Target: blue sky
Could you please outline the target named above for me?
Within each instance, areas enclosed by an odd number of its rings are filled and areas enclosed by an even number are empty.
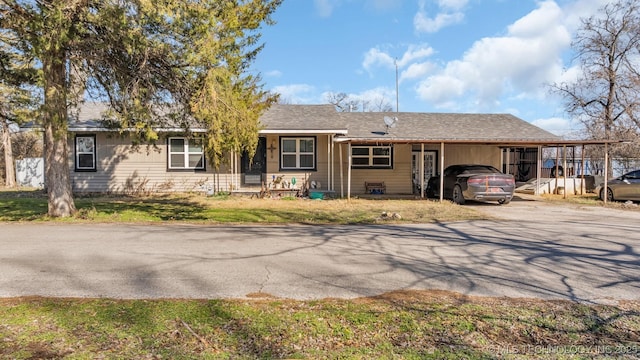
[[[374,103],[382,100],[396,107],[396,63],[398,68],[399,110],[411,112],[451,112],[510,113],[559,135],[574,136],[580,126],[564,113],[562,102],[549,91],[548,85],[576,78],[576,71],[570,42],[582,19],[591,16],[610,0],[312,0],[285,0],[273,17],[277,24],[261,29],[265,47],[254,63],[254,69],[261,74],[266,89],[279,93],[288,104],[327,104],[327,93],[347,93],[353,98]]]

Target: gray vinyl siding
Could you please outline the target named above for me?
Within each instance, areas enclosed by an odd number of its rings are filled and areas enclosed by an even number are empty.
[[[351,194],[365,194],[365,182],[385,182],[386,194],[411,194],[413,190],[411,157],[412,153],[412,144],[395,144],[393,154],[393,169],[351,169]],[[488,164],[500,169],[500,148],[496,146],[478,145],[445,145],[445,160],[444,167],[455,164]],[[347,190],[348,158],[348,147],[345,143],[342,148],[344,162],[342,179],[340,179],[339,165],[336,165],[336,183],[335,190],[339,193],[341,189],[340,185],[342,184],[345,195]],[[439,145],[426,145],[424,151],[437,151],[438,155],[437,163],[439,169],[442,154]]]
[[[498,146],[482,145],[445,145],[445,162],[444,166],[445,168],[450,165],[459,164],[476,164],[491,165],[499,169],[501,165],[501,151]]]
[[[172,192],[193,192],[249,190],[249,186],[242,185],[239,163],[239,156],[236,157],[238,174],[234,175],[229,166],[223,166],[217,173],[208,161],[205,170],[169,170],[167,163],[167,144],[166,137],[161,138],[155,146],[149,145],[133,146],[130,138],[103,132],[91,133],[96,137],[96,171],[82,172],[75,170],[74,135],[69,140],[71,179],[73,191],[80,193],[113,193],[136,194]],[[282,176],[284,181],[289,182],[295,177],[297,187],[304,187],[314,180],[320,190],[333,190],[338,194],[348,191],[348,144],[335,144],[332,149],[328,135],[315,135],[316,141],[316,166],[315,170],[295,171],[281,171],[279,165],[279,135],[267,135],[267,147],[275,143],[273,154],[267,148],[267,171],[265,185],[270,185],[273,177]],[[385,182],[387,194],[411,194],[413,190],[411,160],[412,144],[394,144],[393,149],[393,167],[389,169],[351,169],[351,194],[365,194],[365,182]],[[496,146],[478,145],[445,145],[445,166],[462,163],[475,163],[488,164],[500,168],[500,148]],[[425,147],[425,151],[434,150],[438,152],[438,166],[441,160],[440,146],[431,144]],[[342,175],[340,169],[340,151],[342,151]],[[304,134],[299,137],[307,137],[312,135]],[[330,166],[334,172],[331,177]],[[255,190],[257,185],[250,188]]]
[[[330,184],[329,169],[331,158],[329,152],[329,139],[326,134],[320,135],[298,134],[287,134],[286,137],[315,137],[316,141],[316,168],[312,170],[280,170],[280,155],[279,142],[280,136],[274,135],[267,136],[267,147],[274,144],[273,157],[269,149],[267,152],[267,166],[266,185],[269,187],[274,177],[283,176],[283,181],[290,182],[292,178],[296,177],[296,186],[301,188],[314,181],[319,185],[318,190],[329,190]],[[337,156],[334,156],[334,162],[338,161]]]
[[[133,146],[130,138],[118,136],[111,133],[99,132],[91,135],[96,135],[96,171],[86,172],[75,171],[75,165],[74,136],[70,136],[69,145],[70,167],[72,188],[74,192],[85,193],[97,192],[102,193],[129,193],[179,192],[206,191],[210,188],[228,190],[233,180],[229,170],[225,167],[220,172],[220,176],[214,177],[214,170],[208,162],[205,171],[195,170],[169,170],[167,164],[167,151],[166,138],[161,138],[156,145],[145,145]]]

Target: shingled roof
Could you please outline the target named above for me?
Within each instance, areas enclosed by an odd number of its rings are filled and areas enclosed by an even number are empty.
[[[563,142],[561,138],[510,114],[485,114],[386,112],[351,112],[341,113],[336,111],[333,105],[302,105],[274,104],[261,116],[262,134],[338,134],[338,141],[362,142],[427,143],[445,142],[450,143],[537,144],[552,144]],[[77,118],[70,119],[69,131],[113,131],[103,125],[104,113],[108,108],[106,103],[84,103]],[[396,127],[387,129],[384,122],[384,116],[397,117]],[[192,128],[192,131],[203,131],[203,129]],[[175,131],[171,129],[159,129],[165,131]],[[31,127],[26,124],[23,128]]]
[[[263,133],[302,132],[309,133],[313,132],[320,133],[338,133],[343,134],[347,132],[347,126],[346,119],[340,116],[333,105],[328,104],[322,105],[296,105],[274,104],[260,117],[260,121],[264,128]]]
[[[561,138],[510,114],[470,114],[448,113],[373,113],[343,113],[339,114],[348,125],[348,134],[342,138],[349,141],[378,142],[386,141],[395,142],[422,142],[427,143],[446,142],[518,143],[554,143],[562,140]],[[387,129],[383,120],[385,116],[396,117],[397,121],[395,127]]]

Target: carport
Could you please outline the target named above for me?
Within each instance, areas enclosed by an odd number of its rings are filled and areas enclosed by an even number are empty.
[[[420,146],[421,159],[424,155],[425,146],[437,144],[440,148],[438,165],[440,181],[440,188],[439,200],[444,201],[443,185],[444,181],[443,175],[446,161],[445,155],[447,146],[456,145],[478,145],[497,146],[505,152],[501,159],[502,163],[506,157],[509,164],[509,149],[516,148],[532,148],[537,150],[536,169],[536,183],[541,184],[543,148],[555,148],[557,153],[562,148],[562,167],[567,170],[567,147],[581,147],[581,154],[582,170],[580,175],[582,184],[584,184],[585,150],[586,146],[604,146],[604,182],[608,183],[609,144],[625,142],[621,140],[563,140],[558,138],[552,139],[515,139],[511,140],[499,139],[495,140],[487,139],[470,140],[450,139],[430,139],[392,138],[384,139],[377,136],[373,138],[351,137],[347,136],[334,138],[334,142],[340,147],[347,146],[348,162],[346,180],[346,198],[351,199],[352,165],[352,144],[359,144],[384,145],[405,144],[416,145]],[[420,188],[420,198],[425,198],[425,185],[423,177],[421,177]],[[562,171],[562,176],[557,178],[563,178],[566,185],[567,173]],[[534,195],[540,195],[539,187],[535,187]],[[345,189],[341,186],[341,197],[345,197]],[[340,176],[340,183],[343,184],[343,175],[341,171]],[[558,174],[559,162],[556,162],[556,174]],[[423,165],[421,161],[420,173],[424,172]],[[505,173],[509,173],[507,165]],[[568,193],[564,191],[565,199]],[[338,151],[341,155],[343,151]]]

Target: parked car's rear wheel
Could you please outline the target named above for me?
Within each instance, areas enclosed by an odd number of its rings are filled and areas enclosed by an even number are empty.
[[[509,204],[511,200],[512,199],[505,198],[503,199],[498,200],[498,204],[503,205]]]
[[[613,191],[609,188],[606,188],[607,194],[607,201],[614,201]],[[602,189],[600,192],[600,199],[603,200],[605,199],[604,194],[605,189]]]
[[[459,205],[464,205],[465,203],[465,201],[462,190],[460,185],[455,185],[452,196],[453,202]]]

